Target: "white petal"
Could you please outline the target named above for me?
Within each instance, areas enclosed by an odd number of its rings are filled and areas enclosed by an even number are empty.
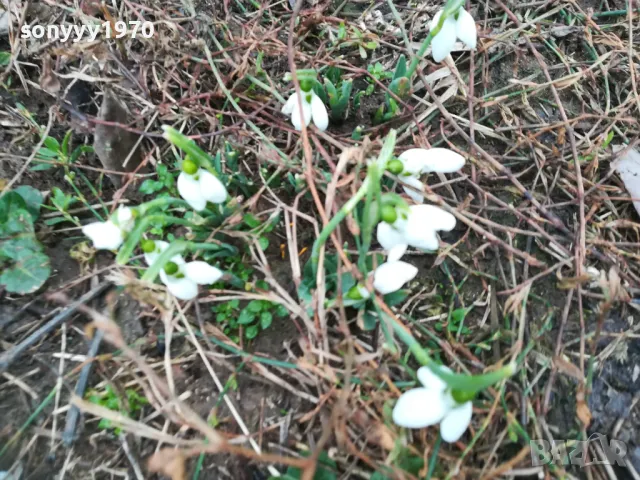
[[[320,97],[313,93],[312,94],[311,105],[311,109],[313,122],[319,130],[324,131],[327,129],[329,122],[327,110],[325,106]]]
[[[110,220],[106,222],[93,222],[82,227],[82,233],[91,239],[95,249],[115,250],[118,249],[124,240],[122,232],[119,227]]]
[[[432,50],[432,55],[435,62],[440,62],[446,58],[454,48],[456,37],[456,22],[452,17],[448,17],[444,22],[440,31],[433,39],[431,44]],[[435,28],[439,19],[437,14],[431,25],[431,29]]]
[[[423,388],[415,388],[403,393],[394,407],[392,414],[393,421],[399,426],[409,428],[422,428],[439,423],[448,411],[443,401],[442,395],[436,391]]]
[[[300,115],[300,110],[297,104],[296,105],[292,112],[291,119],[293,125],[298,131],[302,131],[302,123]],[[303,117],[305,126],[308,126],[311,120],[312,116],[312,111],[311,106],[304,98],[302,104]],[[305,94],[303,91],[303,98]]]
[[[198,284],[207,285],[215,283],[223,276],[223,272],[203,261],[193,261],[185,264],[181,269],[187,278]]]
[[[467,429],[471,421],[472,415],[472,402],[469,401],[452,409],[445,415],[440,424],[440,432],[443,440],[450,443],[458,440]]]
[[[129,232],[133,229],[135,222],[132,209],[121,205],[116,212],[116,219],[119,226],[124,232]]]
[[[477,44],[477,30],[475,22],[471,14],[462,8],[460,8],[457,21],[456,22],[456,36],[471,49],[475,49]]]
[[[419,148],[413,148],[415,149],[410,149],[402,153],[398,158],[403,164],[403,173],[409,173],[415,176],[419,175],[423,170],[423,152],[427,150]]]
[[[281,110],[282,113],[290,117],[292,113],[297,106],[297,94],[294,92],[288,99],[284,105]]]
[[[388,251],[387,261],[391,262],[400,260],[405,253],[408,247],[408,244],[397,244]]]
[[[465,160],[463,156],[451,150],[444,148],[435,148],[429,149],[413,148],[402,153],[399,158],[411,165],[419,165],[419,173],[426,173],[433,172],[450,173],[460,170],[465,165]]]
[[[423,184],[418,177],[414,176],[406,176],[404,177],[398,177],[402,183],[409,186],[414,188],[409,188],[405,186],[402,186],[406,194],[415,202],[420,204],[424,202],[424,196],[418,192],[423,191]]]
[[[207,201],[217,204],[224,203],[228,195],[227,191],[224,185],[216,176],[204,169],[200,169],[198,174],[199,178],[200,190],[202,197]]]
[[[417,275],[418,271],[417,267],[405,262],[399,261],[386,262],[375,269],[374,276],[374,288],[380,293],[384,295],[397,291],[406,283],[413,279]]]
[[[179,299],[184,300],[189,300],[194,298],[197,296],[198,290],[197,284],[191,280],[185,277],[181,278],[177,278],[167,275],[165,271],[161,269],[160,274],[161,281],[166,285],[169,292]]]
[[[421,384],[426,388],[431,389],[442,392],[446,389],[447,385],[442,379],[432,372],[430,368],[425,366],[421,366],[417,371],[417,376]],[[439,366],[439,368],[446,371],[451,372],[449,368],[445,366]]]
[[[450,231],[454,229],[456,224],[456,220],[454,216],[440,208],[432,205],[418,205],[410,207],[409,222],[423,222],[425,221],[429,223],[432,229],[439,231]]]
[[[206,200],[201,193],[199,181],[195,179],[195,177],[184,172],[181,172],[178,177],[177,184],[178,191],[181,196],[194,210],[199,211],[203,210],[206,205]]]
[[[358,285],[357,288],[358,292],[362,298],[362,299],[366,299],[370,298],[371,295],[369,291],[366,287],[362,285]]]
[[[380,244],[384,249],[388,251],[395,247],[399,245],[406,245],[407,242],[404,239],[403,233],[389,224],[385,222],[380,222],[377,226],[377,239]]]

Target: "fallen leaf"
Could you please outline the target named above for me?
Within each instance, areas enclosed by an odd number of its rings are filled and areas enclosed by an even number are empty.
[[[640,215],[640,153],[634,149],[627,149],[625,153],[618,158],[611,166],[618,173],[624,184],[629,194],[632,198],[636,210]],[[623,145],[616,145],[612,147],[614,154],[627,148]]]
[[[49,93],[55,94],[60,91],[61,86],[59,81],[56,75],[53,71],[52,64],[52,60],[49,55],[45,55],[43,59],[42,69],[42,73],[40,79],[40,85],[42,89]]]
[[[104,95],[98,116],[98,121],[95,129],[94,140],[94,149],[104,168],[112,173],[107,172],[115,186],[120,187],[123,179],[115,172],[130,172],[135,170],[139,165],[141,161],[140,148],[135,146],[140,135],[112,124],[128,125],[130,121],[128,112],[124,105],[110,91],[106,91]],[[127,165],[122,164],[128,159]],[[131,153],[135,147],[135,152]]]
[[[576,414],[578,418],[585,427],[588,427],[590,424],[592,419],[592,415],[588,406],[585,400],[584,385],[583,383],[579,389],[576,395],[576,404],[577,402]]]
[[[585,381],[584,380],[584,376],[579,368],[563,357],[558,355],[553,357],[553,366],[558,369],[559,372],[566,374],[581,382]]]
[[[185,480],[185,458],[181,450],[169,448],[164,448],[151,456],[148,461],[147,466],[151,472],[158,473],[169,477],[173,480]]]

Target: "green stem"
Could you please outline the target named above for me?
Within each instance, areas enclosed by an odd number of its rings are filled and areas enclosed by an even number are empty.
[[[391,318],[391,324],[397,336],[409,349],[418,362],[422,365],[427,367],[447,384],[452,389],[467,392],[478,392],[502,380],[511,376],[516,370],[516,365],[512,363],[491,372],[479,375],[471,375],[451,373],[441,368],[433,361],[414,337],[399,323]]]
[[[151,224],[155,222],[164,222],[165,225],[177,225],[193,226],[193,222],[185,219],[163,214],[155,214],[142,217],[136,224],[133,230],[128,235],[126,240],[120,249],[116,257],[116,260],[119,265],[125,265],[129,260],[142,237],[142,235]]]
[[[173,242],[161,253],[153,264],[146,271],[142,277],[143,281],[153,282],[160,271],[171,258],[188,250],[190,251],[201,250],[218,250],[229,247],[236,248],[224,244],[208,243],[196,243],[179,240]]]
[[[362,184],[356,193],[338,212],[323,229],[314,243],[311,256],[313,271],[313,277],[315,281],[319,259],[319,254],[320,250],[324,245],[331,234],[337,227],[342,220],[355,208],[359,201],[363,199],[367,193],[371,182],[369,177],[367,177]]]
[[[182,199],[178,198],[170,197],[162,197],[143,203],[136,207],[139,216],[141,217],[153,209],[156,208],[172,205],[177,206],[182,206],[191,209],[188,203]]]
[[[429,461],[427,474],[426,476],[426,480],[430,480],[436,467],[438,454],[441,445],[442,439],[441,434],[438,434],[436,441],[433,447],[432,453]]]

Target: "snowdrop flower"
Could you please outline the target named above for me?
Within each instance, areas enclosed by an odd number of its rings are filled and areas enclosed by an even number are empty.
[[[460,40],[470,49],[475,49],[477,44],[477,31],[475,22],[472,16],[465,9],[460,8],[456,14],[448,16],[444,21],[441,29],[433,39],[431,44],[432,50],[432,55],[435,62],[441,62],[450,54],[454,47],[457,38]],[[435,29],[439,22],[444,10],[440,10],[434,17],[430,24],[430,30]]]
[[[405,262],[399,261],[388,261],[377,267],[373,274],[373,286],[375,290],[384,295],[394,292],[402,288],[404,284],[412,280],[417,275],[418,271],[417,267]],[[362,285],[358,285],[357,290],[361,298],[366,299],[370,297],[369,291]]]
[[[223,272],[203,261],[194,261],[185,263],[180,256],[181,263],[173,261],[167,263],[160,273],[161,281],[166,285],[168,290],[176,297],[182,300],[190,300],[196,297],[198,292],[198,285],[208,285],[217,282],[223,276]]]
[[[423,190],[423,184],[420,180],[421,175],[432,172],[447,173],[451,173],[459,170],[465,165],[465,160],[463,156],[451,150],[444,148],[433,148],[429,149],[417,148],[413,148],[402,153],[397,159],[389,163],[389,170],[397,175],[400,182],[404,184],[404,190],[416,203],[423,203],[424,197],[419,192]]]
[[[228,195],[226,188],[218,178],[207,170],[198,167],[195,162],[187,158],[183,161],[182,170],[178,177],[177,184],[178,191],[182,198],[196,211],[203,211],[207,202],[219,204],[224,202]]]
[[[300,92],[302,99],[302,112],[303,116],[301,120],[297,91],[292,94],[282,108],[282,113],[291,117],[291,121],[293,125],[298,131],[302,130],[302,121],[307,127],[312,120],[319,130],[324,131],[327,129],[329,122],[327,109],[318,95],[312,90],[307,92],[303,91]]]
[[[441,438],[447,442],[456,442],[467,429],[471,421],[472,413],[472,404],[470,400],[460,403],[456,401],[445,383],[427,367],[418,368],[417,375],[422,387],[409,390],[401,395],[393,410],[392,414],[393,422],[402,427],[416,429],[428,427],[439,423]],[[451,370],[446,367],[440,367],[450,372]]]
[[[377,225],[377,240],[388,253],[388,262],[399,260],[406,251],[409,246],[420,249],[434,251],[438,249],[439,245],[436,231],[451,231],[455,227],[456,221],[453,215],[435,206],[422,204],[410,206],[407,214],[400,214],[393,224],[382,221]]]
[[[93,222],[82,227],[82,232],[92,240],[95,249],[117,250],[123,242],[126,236],[133,228],[135,221],[133,211],[130,207],[120,206],[116,212],[105,222]]]
[[[145,262],[150,266],[153,265],[162,252],[163,252],[169,247],[169,243],[165,241],[159,240],[144,240],[141,245],[144,255]],[[185,262],[181,255],[176,255],[171,258],[171,261],[179,265],[185,264]]]

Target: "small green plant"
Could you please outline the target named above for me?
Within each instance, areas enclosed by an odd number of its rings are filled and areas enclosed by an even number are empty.
[[[0,268],[2,272],[0,276],[0,283],[9,293],[28,294],[40,288],[50,275],[50,263],[42,245],[36,237],[34,225],[39,216],[42,199],[41,193],[33,187],[27,186],[21,186],[3,194],[0,200]]]
[[[244,308],[240,309],[240,303],[238,299],[234,299],[211,308],[216,315],[216,321],[224,325],[223,331],[235,341],[239,340],[238,335],[238,331],[241,326],[244,328],[244,337],[249,340],[253,339],[262,331],[268,329],[271,325],[275,317],[285,317],[288,313],[286,308],[281,305],[265,300],[251,300]]]
[[[322,99],[325,104],[329,104],[330,108],[330,116],[332,121],[343,121],[348,108],[352,87],[352,79],[342,80],[342,70],[336,67],[330,67],[324,75],[324,87],[319,83],[315,84],[314,89],[315,93]]]
[[[339,45],[339,48],[357,47],[361,58],[366,59],[368,55],[367,51],[375,50],[378,46],[377,38],[371,34],[362,31],[354,25],[347,26],[343,23],[339,25],[337,38],[333,45]]]
[[[36,154],[35,161],[37,164],[30,170],[35,171],[40,171],[54,168],[58,165],[62,165],[66,168],[76,162],[83,153],[88,153],[93,152],[93,147],[86,145],[80,145],[73,149],[71,144],[72,130],[69,130],[61,143],[52,136],[46,136],[44,140],[44,146],[40,148]]]
[[[126,389],[124,393],[126,397],[124,402],[114,390],[111,385],[107,385],[104,392],[100,392],[93,390],[89,391],[86,396],[89,402],[118,412],[129,417],[134,417],[137,413],[141,411],[143,407],[149,403],[147,399],[139,394],[133,389]],[[116,435],[122,431],[119,427],[115,427],[109,419],[102,418],[97,427],[102,430],[113,430]]]
[[[400,110],[398,103],[394,96],[401,100],[406,99],[409,95],[411,89],[410,80],[407,74],[407,64],[405,55],[401,55],[398,60],[389,89],[385,96],[385,103],[380,106],[374,115],[373,124],[379,124],[396,116]]]

